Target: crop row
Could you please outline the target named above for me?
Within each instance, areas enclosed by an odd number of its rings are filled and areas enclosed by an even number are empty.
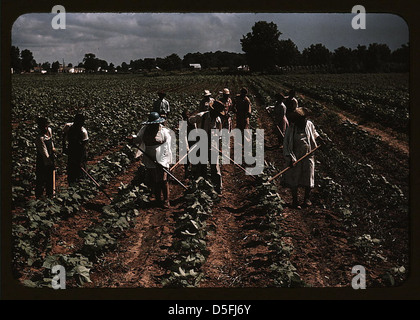
[[[400,75],[382,75],[379,77],[372,75],[360,78],[362,80],[346,79],[355,75],[342,75],[338,76],[326,75],[317,75],[316,78],[309,76],[288,76],[284,77],[278,76],[270,77],[268,80],[283,84],[288,87],[319,100],[335,105],[358,116],[362,117],[366,120],[377,122],[384,126],[392,128],[403,133],[408,133],[409,113],[409,101],[407,77]],[[390,77],[389,81],[394,80],[393,83],[382,81],[379,79]]]
[[[281,224],[284,219],[282,212],[285,203],[278,193],[277,186],[269,181],[269,177],[275,174],[275,169],[271,166],[266,166],[263,174],[256,177],[255,188],[255,193],[253,193],[253,203],[256,203],[255,212],[257,218],[253,223],[259,225],[259,230],[266,233],[263,238],[268,250],[268,259],[270,276],[273,280],[273,285],[279,287],[302,287],[306,285],[298,273],[290,258],[293,251],[293,246],[283,241],[283,238],[289,236],[283,228]],[[260,109],[257,104],[265,104],[264,96],[261,93],[261,88],[258,81],[249,78],[247,84],[251,90],[249,96],[253,105],[252,113],[250,123],[253,128],[259,127],[258,122]]]
[[[98,191],[91,181],[87,180],[82,180],[75,186],[71,186],[64,188],[53,197],[55,198],[38,200],[30,200],[23,204],[22,208],[22,213],[14,215],[13,220],[12,234],[13,242],[13,259],[16,269],[23,269],[27,266],[36,268],[45,267],[45,257],[51,249],[51,236],[56,224],[71,217],[79,211],[81,206],[96,195]],[[117,175],[122,173],[131,161],[133,161],[133,150],[127,145],[121,152],[107,156],[101,161],[96,164],[95,171],[92,171],[92,175],[100,177],[106,181]],[[112,222],[116,227],[125,225],[124,219]],[[118,197],[113,201],[118,202],[121,197]]]
[[[171,249],[174,254],[165,262],[169,267],[169,273],[164,276],[161,283],[165,287],[198,287],[199,283],[204,275],[201,270],[202,265],[204,264],[209,253],[207,246],[207,228],[206,221],[208,217],[212,212],[211,205],[217,200],[218,196],[210,182],[202,177],[200,177],[190,185],[183,197],[183,210],[177,214],[174,235],[174,240]]]
[[[383,250],[392,243],[394,236],[389,231],[393,223],[402,224],[406,223],[408,218],[408,199],[403,190],[408,182],[401,179],[402,173],[396,176],[390,171],[384,175],[382,167],[387,168],[392,165],[393,158],[383,157],[383,150],[387,150],[384,142],[376,136],[371,135],[354,123],[347,121],[342,121],[323,106],[318,103],[307,102],[309,101],[301,100],[310,113],[315,122],[317,130],[323,138],[324,143],[316,157],[317,161],[316,179],[315,179],[322,204],[327,207],[336,211],[347,230],[352,230],[353,237],[349,242],[357,248],[367,261],[380,263],[388,260],[383,255]],[[269,87],[257,82],[254,86],[262,100],[267,103],[272,103],[276,86]],[[375,161],[375,166],[369,164],[368,160]],[[393,269],[400,270],[402,266],[396,265]],[[394,276],[402,277],[401,271],[397,276],[394,271]],[[387,217],[392,215],[392,220]]]

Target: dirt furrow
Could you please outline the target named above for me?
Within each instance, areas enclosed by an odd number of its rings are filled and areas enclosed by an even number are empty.
[[[368,122],[354,115],[335,106],[328,105],[323,102],[301,93],[296,94],[302,99],[311,102],[318,103],[327,108],[331,112],[332,112],[338,116],[344,121],[347,120],[353,123],[358,124],[360,128],[367,131],[372,135],[380,137],[381,140],[390,146],[390,147],[406,156],[410,155],[409,154],[409,145],[408,141],[405,141],[400,138],[401,134],[397,134],[391,129],[383,126],[376,122]],[[291,89],[277,83],[277,87],[284,92],[286,92]]]
[[[210,253],[202,269],[205,275],[200,287],[224,288],[249,286],[254,287],[264,287],[270,279],[265,278],[263,270],[256,271],[252,264],[257,259],[256,254],[266,255],[267,249],[264,244],[255,246],[246,246],[252,238],[261,240],[260,231],[254,229],[249,221],[252,210],[252,204],[249,199],[252,192],[252,178],[245,176],[244,172],[233,164],[222,165],[223,187],[223,192],[219,202],[214,205],[213,210],[207,222],[209,231],[207,247]]]

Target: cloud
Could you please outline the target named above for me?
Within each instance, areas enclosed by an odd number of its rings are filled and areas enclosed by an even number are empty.
[[[64,60],[68,62],[77,63],[82,61],[85,53],[93,53],[99,58],[112,62],[116,65],[132,60],[149,57],[164,57],[176,52],[181,58],[188,52],[228,51],[241,52],[240,39],[249,32],[256,21],[263,20],[276,23],[282,34],[281,39],[292,39],[301,51],[313,43],[322,43],[332,50],[342,45],[352,47],[373,42],[386,43],[393,49],[408,41],[408,28],[403,20],[397,16],[389,15],[367,15],[367,30],[357,32],[351,28],[351,14],[301,14],[243,13],[66,13],[66,29],[54,30],[51,26],[51,21],[55,14],[49,13],[33,13],[20,16],[12,27],[12,45],[31,50],[38,62]]]

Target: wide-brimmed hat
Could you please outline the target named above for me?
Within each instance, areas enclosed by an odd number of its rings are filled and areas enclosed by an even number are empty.
[[[160,117],[159,113],[155,112],[150,112],[148,119],[148,121],[143,122],[142,125],[145,125],[158,124],[162,123],[166,121],[167,120],[161,117]]]
[[[223,90],[223,94],[225,94],[229,95],[230,93],[229,89],[228,88],[224,88]]]
[[[208,90],[204,90],[204,96],[211,96],[211,92]]]
[[[243,86],[240,90],[241,95],[243,93],[244,94],[248,94],[248,92],[247,88],[244,87]]]

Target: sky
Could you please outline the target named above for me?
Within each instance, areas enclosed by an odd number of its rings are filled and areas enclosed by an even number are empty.
[[[409,42],[409,29],[405,21],[398,15],[366,13],[366,29],[353,29],[351,21],[357,14],[305,13],[130,13],[73,13],[65,12],[65,29],[54,29],[51,23],[56,13],[32,13],[21,15],[12,26],[12,46],[18,46],[20,50],[29,49],[38,63],[58,61],[77,65],[83,58],[86,53],[94,53],[97,57],[117,66],[124,62],[128,63],[132,60],[148,58],[165,57],[173,53],[177,54],[182,58],[187,53],[225,51],[242,53],[240,39],[249,32],[257,21],[275,22],[281,34],[280,40],[291,39],[301,52],[312,44],[323,43],[331,52],[341,46],[351,48],[372,43],[385,43],[392,51]]]

